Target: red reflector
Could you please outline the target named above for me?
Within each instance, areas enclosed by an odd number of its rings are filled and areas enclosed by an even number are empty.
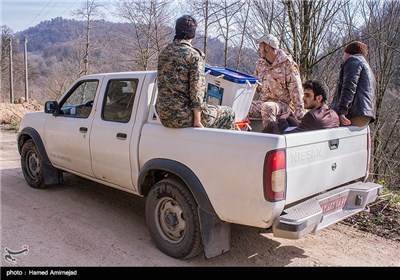
[[[280,170],[285,168],[285,152],[283,151],[276,151],[269,157],[271,166],[272,166],[272,171]]]

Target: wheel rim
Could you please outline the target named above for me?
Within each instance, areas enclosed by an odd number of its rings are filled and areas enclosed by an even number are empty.
[[[29,151],[26,158],[26,163],[27,171],[30,177],[35,179],[39,177],[40,174],[41,164],[40,160],[37,154],[33,151]]]
[[[186,222],[183,216],[183,211],[179,204],[171,198],[167,197],[161,199],[158,203],[156,208],[155,215],[156,225],[159,232],[163,237],[166,241],[173,243],[179,243],[184,238],[186,230]]]

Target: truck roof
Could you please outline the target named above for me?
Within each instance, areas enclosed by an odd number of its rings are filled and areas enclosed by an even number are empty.
[[[96,78],[106,76],[110,77],[117,76],[124,76],[129,77],[130,75],[137,74],[153,74],[157,72],[157,71],[153,70],[155,71],[135,71],[117,72],[112,72],[104,73],[92,74],[81,77],[86,79],[89,78]]]

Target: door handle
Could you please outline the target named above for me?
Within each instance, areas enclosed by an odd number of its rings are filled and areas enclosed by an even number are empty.
[[[335,139],[333,140],[329,140],[329,146],[330,150],[334,150],[338,148],[339,144],[339,139]]]
[[[118,138],[116,139],[122,140],[126,140],[127,136],[127,134],[123,133],[117,133],[116,137]]]
[[[88,128],[84,127],[80,127],[79,130],[81,133],[86,133],[88,130]]]

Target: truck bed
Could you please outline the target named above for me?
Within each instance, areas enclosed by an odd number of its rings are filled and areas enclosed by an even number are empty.
[[[284,209],[303,200],[357,179],[364,178],[367,174],[368,145],[367,140],[368,128],[361,129],[356,127],[350,127],[283,135],[277,135],[255,132],[219,130],[211,129],[198,129],[194,128],[178,129],[170,129],[154,122],[144,125],[142,130],[141,143],[139,152],[141,161],[140,165],[157,156],[174,160],[190,167],[199,178],[205,189],[213,206],[221,220],[228,222],[266,228],[272,226],[274,220]],[[270,202],[264,199],[264,162],[266,154],[272,150],[286,150],[286,198],[280,201]],[[156,144],[162,141],[163,145]]]

